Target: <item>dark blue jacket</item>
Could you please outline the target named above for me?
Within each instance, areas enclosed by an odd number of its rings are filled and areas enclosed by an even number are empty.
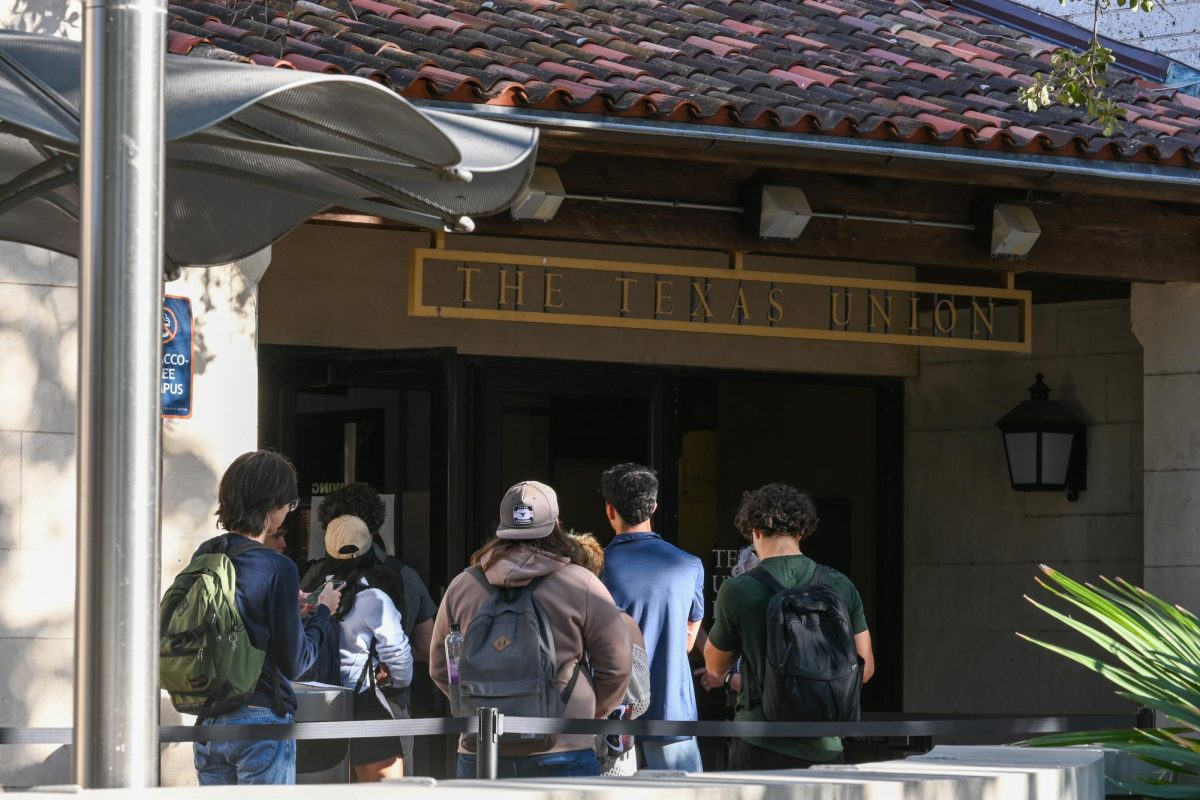
[[[260,545],[232,557],[237,578],[236,597],[239,610],[253,645],[268,652],[263,673],[247,704],[276,709],[274,698],[277,685],[279,694],[278,713],[292,713],[296,707],[296,698],[291,683],[313,664],[320,650],[331,636],[330,613],[322,604],[308,620],[300,620],[298,600],[299,574],[295,564],[286,557]],[[224,552],[236,534],[227,533],[203,543],[194,554]]]

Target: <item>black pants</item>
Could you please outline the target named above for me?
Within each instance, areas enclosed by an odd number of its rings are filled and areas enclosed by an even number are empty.
[[[736,738],[731,740],[727,771],[759,771],[807,768],[815,764],[837,764],[844,763],[843,753],[828,761],[818,762],[786,755],[761,748]]]

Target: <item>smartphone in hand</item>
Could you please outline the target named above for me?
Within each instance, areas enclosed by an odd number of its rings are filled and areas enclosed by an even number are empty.
[[[324,589],[326,584],[332,585],[334,589],[341,591],[345,586],[347,581],[338,579],[339,580],[331,580],[324,583],[311,592],[306,599],[306,603],[310,605],[317,605],[320,596]]]

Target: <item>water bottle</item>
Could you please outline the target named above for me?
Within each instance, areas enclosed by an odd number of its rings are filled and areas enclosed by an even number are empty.
[[[451,623],[450,632],[445,639],[445,645],[448,674],[448,681],[450,685],[457,685],[459,681],[459,663],[463,648],[463,637],[457,623]]]

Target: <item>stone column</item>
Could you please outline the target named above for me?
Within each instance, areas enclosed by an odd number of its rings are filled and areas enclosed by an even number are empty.
[[[1144,586],[1168,601],[1200,613],[1200,284],[1133,284],[1131,319],[1133,332],[1141,342],[1144,353]]]

